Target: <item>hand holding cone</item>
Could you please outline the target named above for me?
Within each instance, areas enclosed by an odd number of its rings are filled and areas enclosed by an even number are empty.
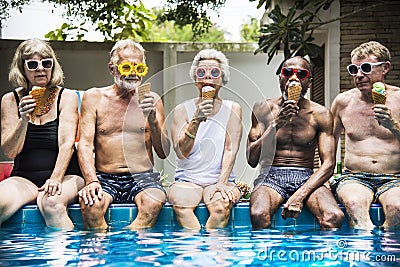
[[[36,102],[36,106],[34,110],[32,111],[31,116],[31,122],[34,122],[39,111],[42,107],[44,104],[43,97],[47,88],[43,87],[33,86],[31,91],[29,93],[35,101]]]
[[[143,84],[138,87],[137,88],[139,102],[140,102],[145,98],[145,94],[149,94],[150,92],[151,85],[150,83],[147,83]]]

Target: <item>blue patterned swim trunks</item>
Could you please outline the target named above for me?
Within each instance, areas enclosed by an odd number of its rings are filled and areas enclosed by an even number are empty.
[[[134,200],[137,194],[144,190],[148,188],[157,188],[166,193],[160,181],[160,173],[151,170],[146,172],[132,174],[128,173],[122,174],[109,174],[101,172],[97,172],[97,176],[102,187],[103,191],[111,195],[113,199],[113,203],[134,203]]]
[[[278,192],[283,197],[285,201],[305,183],[313,173],[313,170],[308,168],[292,167],[278,167],[272,166],[269,170],[265,171],[261,170],[260,174],[254,182],[254,187],[261,186],[266,186],[271,188]]]
[[[360,184],[366,187],[371,190],[374,194],[374,203],[381,194],[392,188],[396,187],[400,187],[400,174],[381,174],[361,172],[352,172],[345,170],[342,175],[335,177],[331,178],[330,183],[331,188],[337,198],[337,193],[344,184],[355,183]]]

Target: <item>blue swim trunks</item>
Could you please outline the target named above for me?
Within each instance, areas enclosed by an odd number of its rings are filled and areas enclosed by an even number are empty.
[[[100,183],[102,187],[103,191],[111,195],[113,199],[113,203],[135,203],[134,199],[138,193],[148,188],[157,188],[161,190],[166,194],[166,193],[160,181],[160,173],[151,170],[146,172],[131,174],[132,173],[114,174],[110,174],[101,172],[97,172],[97,176]]]
[[[400,187],[400,174],[380,174],[361,172],[355,172],[353,173],[347,170],[345,170],[342,175],[335,177],[331,178],[330,183],[331,188],[337,199],[337,193],[344,184],[355,183],[363,185],[371,190],[374,194],[374,203],[381,194],[392,188],[396,187]]]
[[[294,167],[278,167],[273,166],[267,171],[262,170],[260,174],[254,182],[254,187],[261,186],[266,186],[271,188],[278,192],[283,197],[285,201],[305,183],[313,173],[313,170],[308,168]]]

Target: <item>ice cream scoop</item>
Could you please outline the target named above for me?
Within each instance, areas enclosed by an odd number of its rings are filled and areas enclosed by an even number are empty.
[[[372,93],[372,97],[374,102],[374,104],[385,104],[386,102],[386,95],[385,84],[381,82],[375,82],[373,85]]]
[[[206,86],[202,87],[202,97],[203,101],[205,99],[212,99],[214,98],[216,93],[216,89],[211,86]]]

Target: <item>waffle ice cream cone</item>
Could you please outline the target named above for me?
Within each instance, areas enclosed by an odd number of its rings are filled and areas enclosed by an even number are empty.
[[[29,93],[35,101],[36,102],[36,106],[34,110],[32,111],[31,116],[31,121],[34,122],[36,118],[38,112],[42,107],[44,104],[43,97],[47,88],[43,87],[33,86],[31,91]]]
[[[373,84],[372,95],[373,100],[374,104],[385,104],[386,102],[386,98],[385,85],[381,82],[377,82]]]
[[[140,102],[145,98],[145,94],[149,94],[150,92],[151,85],[150,83],[147,83],[143,84],[138,87],[137,86],[138,98]]]
[[[301,84],[296,82],[293,82],[289,84],[288,91],[288,100],[292,100],[296,101],[296,105],[300,97],[302,89]]]
[[[204,86],[202,89],[202,97],[203,101],[205,99],[213,99],[215,97],[216,91],[213,87],[209,86]]]

